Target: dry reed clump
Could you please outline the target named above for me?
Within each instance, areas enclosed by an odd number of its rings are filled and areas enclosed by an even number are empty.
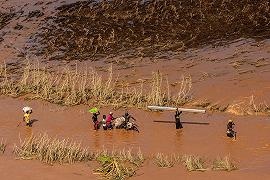
[[[6,149],[7,144],[6,146],[6,142],[3,141],[5,140],[1,139],[0,146],[0,151],[3,155]]]
[[[170,168],[174,166],[175,164],[175,162],[172,156],[170,157],[168,157],[168,156],[161,153],[157,153],[154,158],[154,161],[157,166],[163,168]]]
[[[126,179],[135,175],[135,171],[133,167],[127,162],[123,162],[118,159],[115,157],[106,156],[102,156],[98,158],[98,160],[101,164],[101,167],[95,170],[98,173],[102,174],[105,178],[110,179],[120,179],[118,180]]]
[[[201,157],[192,155],[185,155],[182,157],[182,161],[185,166],[186,167],[188,171],[205,171],[208,169],[205,166],[205,162]]]
[[[132,153],[131,150],[123,150],[118,152],[114,151],[110,153],[107,152],[109,151],[103,151],[96,153],[96,160],[101,163],[101,167],[95,170],[98,174],[102,174],[105,178],[110,179],[126,179],[136,174],[136,171],[139,166],[141,166],[144,161],[144,157],[140,150],[135,154]]]
[[[73,142],[71,142],[65,139],[63,140],[49,138],[48,135],[44,134],[43,135],[33,136],[24,140],[25,141],[20,141],[20,145],[15,145],[14,150],[15,155],[20,159],[36,159],[49,164],[52,164],[56,162],[61,163],[72,163],[85,161],[92,160],[93,156],[86,148],[82,148],[81,145]]]
[[[97,159],[97,160],[101,157],[111,157],[116,158],[120,161],[127,161],[137,166],[138,167],[142,165],[145,159],[144,155],[143,154],[140,149],[135,154],[131,149],[127,150],[123,149],[123,150],[109,152],[106,150],[99,151],[95,153],[95,159]]]
[[[248,37],[269,36],[270,10],[268,0],[258,0],[255,2],[248,0],[241,0],[237,1],[229,0],[215,0],[201,1],[187,0],[183,1],[179,0],[119,0],[103,1],[83,1],[61,6],[56,16],[47,18],[47,23],[43,28],[43,32],[37,37],[37,41],[41,42],[47,46],[42,52],[50,57],[58,58],[63,60],[84,59],[88,57],[97,57],[100,55],[129,54],[129,56],[152,56],[159,52],[174,51],[179,51],[184,49],[219,40],[237,39],[243,37]]]
[[[105,80],[93,70],[86,70],[82,73],[68,69],[58,72],[52,72],[45,68],[40,68],[38,65],[27,63],[23,69],[22,73],[15,77],[8,69],[5,64],[1,69],[2,75],[0,79],[0,94],[13,96],[16,97],[24,95],[31,95],[26,97],[33,99],[33,98],[45,100],[54,103],[65,105],[70,105],[87,104],[91,103],[101,105],[111,105],[117,107],[127,106],[145,108],[148,104],[159,105],[174,105],[179,106],[184,104],[191,99],[190,94],[192,83],[191,77],[182,77],[182,82],[180,86],[178,94],[174,95],[171,95],[168,83],[163,83],[163,78],[161,72],[153,73],[150,85],[152,90],[148,91],[147,85],[144,89],[143,83],[139,88],[122,87],[116,86],[117,82],[113,77],[113,71],[111,66],[108,71],[107,79]]]
[[[257,104],[255,101],[255,97],[253,95],[251,96],[246,98],[240,101],[238,101],[228,106],[227,111],[228,112],[238,115],[252,115],[265,114],[269,114],[270,112],[270,108],[267,104],[266,102]]]
[[[229,156],[225,156],[224,158],[220,158],[220,157],[214,160],[213,162],[212,169],[215,170],[228,171],[232,171],[237,169],[237,167],[234,163]]]

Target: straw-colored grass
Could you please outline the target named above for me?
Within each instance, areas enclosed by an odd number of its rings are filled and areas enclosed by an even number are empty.
[[[140,150],[135,154],[130,150],[114,151],[110,153],[108,151],[104,150],[103,151],[97,152],[95,156],[96,156],[96,160],[101,163],[101,167],[95,170],[95,172],[100,174],[104,177],[108,179],[126,179],[136,174],[136,170],[142,165],[144,161],[144,157]]]
[[[0,147],[0,151],[3,155],[5,153],[6,147],[7,146],[6,142],[2,139],[1,138]]]
[[[261,103],[257,103],[255,102],[255,98],[252,94],[252,96],[244,98],[243,100],[236,101],[228,106],[227,111],[227,112],[238,115],[252,115],[265,114],[269,114],[270,112],[270,108],[266,102]]]
[[[28,160],[32,159],[36,159],[49,164],[52,164],[56,162],[59,163],[71,163],[92,160],[93,156],[86,148],[82,148],[80,144],[66,140],[66,139],[61,140],[54,138],[49,138],[46,134],[42,134],[44,135],[33,136],[20,142],[19,146],[15,145],[14,150],[14,152],[18,159],[24,159]]]
[[[212,169],[214,170],[227,171],[232,171],[237,169],[237,167],[234,162],[233,162],[229,156],[224,156],[226,157],[222,158],[219,157],[213,161]]]
[[[96,172],[101,174],[104,177],[108,179],[118,180],[126,179],[135,175],[135,170],[131,163],[130,164],[127,160],[126,162],[122,161],[116,157],[106,156],[102,155],[104,156],[99,156],[97,160],[101,163],[101,167],[95,170]]]
[[[170,168],[174,166],[176,162],[174,158],[172,156],[170,157],[161,153],[157,153],[154,158],[154,161],[157,166],[163,168]]]
[[[149,104],[156,105],[174,105],[179,106],[184,104],[190,100],[190,92],[192,84],[190,77],[183,77],[182,82],[179,88],[179,93],[173,96],[170,92],[167,86],[168,83],[162,83],[163,77],[160,72],[154,73],[153,74],[150,84],[141,84],[140,88],[134,87],[135,88],[121,86],[117,83],[117,79],[113,78],[113,72],[112,67],[109,67],[107,77],[106,79],[99,75],[92,69],[85,70],[82,74],[75,70],[64,69],[63,71],[53,72],[48,71],[48,69],[39,67],[39,65],[31,64],[27,63],[23,69],[23,72],[15,77],[13,73],[8,70],[9,68],[4,65],[2,66],[1,71],[3,75],[0,79],[0,94],[16,97],[24,95],[29,95],[26,97],[33,99],[40,99],[59,104],[66,105],[91,104],[104,105],[111,105],[117,107],[121,107],[126,106],[144,108]],[[151,86],[151,90],[149,91],[149,86]]]
[[[188,171],[205,171],[208,169],[205,166],[205,162],[201,157],[192,155],[185,155],[182,157],[182,161],[185,166],[186,167]]]

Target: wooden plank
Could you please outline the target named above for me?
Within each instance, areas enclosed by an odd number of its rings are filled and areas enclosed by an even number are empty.
[[[173,107],[156,106],[148,106],[149,109],[154,110],[163,110],[176,111],[177,108]],[[204,113],[207,111],[205,110],[194,109],[182,108],[178,108],[179,111],[187,112],[200,113]]]

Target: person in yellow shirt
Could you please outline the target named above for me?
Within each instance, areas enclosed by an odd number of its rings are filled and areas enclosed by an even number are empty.
[[[26,108],[23,110],[25,113],[23,117],[23,121],[27,124],[25,125],[31,127],[30,114],[32,113],[32,109],[30,108],[26,109]]]

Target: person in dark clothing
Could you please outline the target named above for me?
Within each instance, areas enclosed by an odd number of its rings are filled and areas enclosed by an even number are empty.
[[[97,130],[99,129],[99,126],[98,115],[100,115],[100,112],[99,111],[95,113],[94,112],[92,118],[94,125],[94,129]]]
[[[180,115],[182,112],[183,111],[179,111],[177,107],[177,109],[175,115],[176,129],[180,129],[183,128],[182,123],[180,121]]]
[[[226,131],[227,136],[232,138],[233,137],[237,138],[236,137],[236,132],[234,130],[235,123],[231,120],[229,120],[227,126],[227,133]]]
[[[125,122],[128,123],[130,119],[132,119],[136,121],[137,120],[126,111],[125,115],[123,117],[125,118]]]

